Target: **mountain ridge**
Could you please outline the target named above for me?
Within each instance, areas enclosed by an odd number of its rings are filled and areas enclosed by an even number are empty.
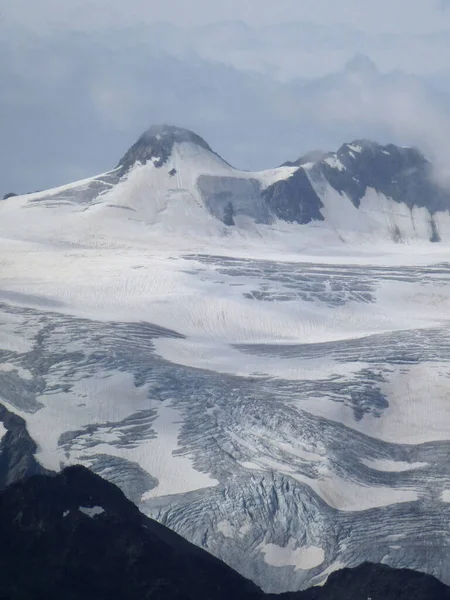
[[[145,513],[221,559],[269,593],[295,591],[322,583],[332,571],[366,561],[427,571],[449,584],[447,525],[450,520],[450,416],[448,411],[450,223],[444,197],[436,196],[425,159],[411,150],[363,143],[347,145],[298,165],[256,172],[237,171],[196,141],[168,142],[167,157],[156,155],[152,134],[143,141],[141,155],[122,176],[118,169],[60,188],[0,202],[1,287],[0,292],[0,400],[17,418],[3,417],[0,483],[44,469],[55,471],[79,463],[116,484]]]
[[[415,148],[397,146],[393,144],[382,145],[370,140],[360,139],[341,145],[336,152],[320,153],[316,152],[268,171],[252,172],[235,169],[214,151],[205,140],[190,130],[170,125],[155,125],[146,130],[122,157],[115,169],[97,177],[26,197],[29,206],[35,206],[44,201],[48,206],[83,205],[88,209],[97,205],[104,208],[122,207],[137,212],[136,218],[151,226],[163,222],[158,227],[180,231],[192,229],[198,234],[209,231],[215,235],[227,235],[227,229],[235,227],[245,231],[260,226],[278,227],[277,222],[309,226],[322,222],[331,239],[350,242],[360,234],[363,241],[378,237],[395,243],[413,240],[438,242],[450,236],[450,192],[435,181],[432,163]]]
[[[7,600],[49,599],[63,596],[66,600],[145,600],[227,600],[232,597],[238,600],[358,600],[362,597],[369,597],[373,600],[445,600],[450,598],[450,589],[429,575],[406,570],[396,570],[384,565],[363,564],[358,567],[333,573],[324,586],[303,592],[274,595],[264,594],[259,588],[206,552],[191,544],[175,533],[140,513],[118,488],[82,466],[70,466],[57,474],[35,475],[15,483],[0,493],[0,563],[3,573],[0,583],[0,595]],[[23,565],[27,565],[27,575],[23,578]]]

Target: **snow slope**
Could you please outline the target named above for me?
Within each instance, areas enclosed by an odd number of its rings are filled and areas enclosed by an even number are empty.
[[[230,166],[193,133],[167,127],[151,129],[129,150],[116,168],[104,175],[49,191],[0,202],[0,399],[8,409],[24,418],[42,466],[53,469],[80,462],[116,483],[144,510],[270,590],[279,592],[321,583],[333,569],[367,560],[429,571],[450,583],[446,558],[449,520],[450,376],[448,212],[445,193],[424,180],[429,165],[413,151],[356,142],[317,160],[260,173],[241,172]]]

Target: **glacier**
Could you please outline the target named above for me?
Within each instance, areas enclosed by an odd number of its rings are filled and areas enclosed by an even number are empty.
[[[196,135],[181,128],[162,126],[149,129],[111,171],[71,185],[0,201],[0,403],[0,466],[12,475],[5,433],[17,423],[7,413],[23,419],[32,443],[21,445],[45,471],[80,463],[118,485],[141,510],[223,560],[269,592],[296,590],[323,583],[333,570],[367,561],[418,569],[450,583],[447,553],[450,536],[450,409],[450,291],[449,287],[450,195],[434,181],[432,165],[417,150],[357,140],[330,154],[315,154],[267,171],[250,173],[233,168]]]

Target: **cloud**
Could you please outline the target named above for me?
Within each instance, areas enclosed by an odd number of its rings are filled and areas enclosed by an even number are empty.
[[[448,160],[450,153],[450,98],[437,93],[418,78],[395,73],[384,75],[375,71],[367,64],[356,65],[352,63],[342,77],[329,77],[327,85],[319,86],[309,99],[310,117],[320,121],[322,127],[335,126],[340,122],[344,128],[351,128],[356,122],[361,131],[373,131],[400,144],[416,146],[433,161],[437,182],[446,187],[450,187],[450,170]],[[301,110],[308,110],[303,105]]]
[[[179,27],[172,25],[150,25],[146,30],[149,37],[167,53],[186,59],[195,54],[206,60],[222,62],[240,69],[250,70],[273,76],[281,80],[288,80],[297,77],[316,78],[340,69],[350,57],[357,53],[362,53],[371,57],[383,71],[398,69],[414,74],[429,76],[449,69],[447,58],[450,54],[450,31],[424,35],[412,34],[369,34],[346,24],[328,25],[304,22],[276,23],[264,28],[253,28],[241,22],[229,22],[193,28]]]
[[[41,0],[37,3],[33,0],[5,0],[2,4],[2,17],[4,21],[19,23],[42,30],[51,27],[70,29],[97,30],[112,27],[139,25],[159,21],[165,21],[190,26],[230,20],[244,21],[253,25],[262,26],[283,22],[306,21],[335,25],[344,22],[369,32],[430,32],[445,28],[450,22],[442,22],[442,15],[437,14],[435,0],[378,0],[374,2],[362,2],[358,0],[302,0],[279,0],[275,3],[271,0],[228,0],[224,2],[212,2],[208,0],[168,0],[149,4],[147,0],[129,0],[125,3],[121,0],[64,0]]]
[[[333,66],[333,74],[307,79],[279,81],[267,74],[257,73],[206,59],[186,48],[178,48],[175,56],[155,46],[156,35],[142,38],[125,29],[116,32],[76,33],[61,32],[44,36],[27,33],[0,42],[0,78],[3,84],[0,99],[0,151],[2,158],[0,169],[0,193],[41,189],[67,182],[76,174],[85,177],[111,168],[146,127],[154,123],[169,122],[192,129],[204,137],[219,153],[236,166],[252,170],[272,167],[312,149],[333,150],[343,142],[360,137],[376,138],[380,141],[419,145],[439,160],[447,155],[446,139],[450,139],[447,109],[450,103],[447,95],[438,93],[421,78],[379,73],[369,60],[355,60],[343,70]],[[233,25],[238,36],[243,27]]]

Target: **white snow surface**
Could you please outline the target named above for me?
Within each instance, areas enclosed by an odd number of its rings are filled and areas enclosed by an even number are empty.
[[[141,500],[146,500],[153,497],[192,491],[208,487],[215,486],[218,482],[207,475],[197,471],[193,468],[189,458],[181,456],[174,456],[174,452],[177,448],[179,428],[182,423],[181,414],[169,407],[161,407],[154,426],[158,436],[156,440],[152,440],[147,446],[142,448],[136,456],[128,457],[145,466],[146,470],[158,479],[159,485],[144,495]]]
[[[0,422],[0,441],[3,438],[7,431],[7,430],[4,425],[3,422]]]
[[[320,566],[323,562],[326,554],[322,548],[314,547],[298,547],[295,539],[291,538],[285,548],[274,544],[262,544],[261,551],[264,555],[264,561],[269,565],[276,567],[294,566],[296,570],[308,570]]]
[[[191,144],[179,144],[164,167],[137,164],[123,180],[86,204],[76,203],[76,194],[101,176],[49,191],[0,202],[0,351],[7,357],[0,366],[0,402],[26,420],[27,429],[38,445],[37,458],[49,470],[76,463],[93,466],[99,456],[130,463],[157,481],[138,488],[136,501],[148,506],[152,501],[214,491],[221,482],[214,464],[225,456],[242,477],[281,475],[309,489],[331,508],[352,513],[416,501],[428,490],[421,473],[433,468],[432,461],[407,457],[402,444],[420,452],[420,444],[450,441],[450,370],[445,351],[450,314],[449,254],[450,215],[442,212],[434,216],[443,243],[430,245],[430,215],[426,209],[411,209],[369,189],[359,208],[326,184],[320,186],[324,221],[302,226],[279,221],[267,226],[243,219],[242,226],[228,228],[208,212],[196,181],[202,174],[256,180],[264,187],[293,175],[297,168],[284,167],[259,173],[237,171],[209,152]],[[285,549],[267,541],[259,549],[269,567],[293,566],[298,571],[319,567],[324,560],[324,548],[299,545],[292,537]],[[351,477],[331,455],[318,422],[358,440],[365,453],[358,458],[361,472],[373,471],[369,482],[362,473]],[[119,349],[114,345],[117,326],[152,325],[175,332],[178,336],[157,335],[145,346],[134,348],[132,354],[140,359],[138,373],[119,361],[132,341],[124,332]],[[183,390],[157,380],[155,358],[186,376],[186,390],[195,377],[217,377],[224,384],[193,389],[189,404],[179,403]],[[216,531],[229,540],[246,538],[253,524],[237,525],[229,519],[217,522]],[[34,389],[30,382],[37,377],[35,356],[47,342],[49,356],[55,360]],[[107,332],[94,352],[108,356],[94,365],[86,359],[86,340],[95,340],[94,325]],[[377,390],[378,396],[360,408],[353,403],[367,371],[374,377],[364,389]],[[436,501],[450,502],[450,480],[435,491]],[[195,409],[203,427],[193,438],[190,412]],[[151,412],[152,422],[136,425],[126,420]],[[14,394],[20,383],[28,396],[30,405],[20,403]],[[276,398],[269,408],[261,399],[266,390]],[[150,433],[130,442],[127,435],[136,431]],[[342,564],[337,560],[324,568],[323,576]],[[85,328],[84,337],[74,335],[73,323]],[[395,230],[401,231],[403,244],[391,241]],[[315,419],[316,428],[302,428],[307,419]],[[388,474],[406,478],[391,485]],[[143,381],[138,378],[148,365],[150,374]],[[333,168],[346,168],[336,159],[330,160]],[[212,457],[201,446],[207,439]],[[415,341],[424,354],[414,355]],[[251,384],[251,403],[244,394]],[[396,445],[398,454],[382,444]]]
[[[340,170],[338,171],[342,171],[347,170],[345,166],[336,155],[334,155],[324,159],[324,162],[328,164],[330,167]]]
[[[100,506],[88,507],[81,507],[81,506],[77,509],[81,512],[85,514],[91,518],[94,518],[106,512],[104,508]]]
[[[347,147],[352,151],[357,153],[361,153],[363,150],[363,149],[361,145],[347,144]],[[389,154],[388,152],[387,154]]]
[[[397,461],[378,459],[373,460],[369,460],[363,459],[361,462],[370,468],[380,471],[389,472],[402,472],[422,468],[427,466],[427,463],[410,463],[402,461]]]

